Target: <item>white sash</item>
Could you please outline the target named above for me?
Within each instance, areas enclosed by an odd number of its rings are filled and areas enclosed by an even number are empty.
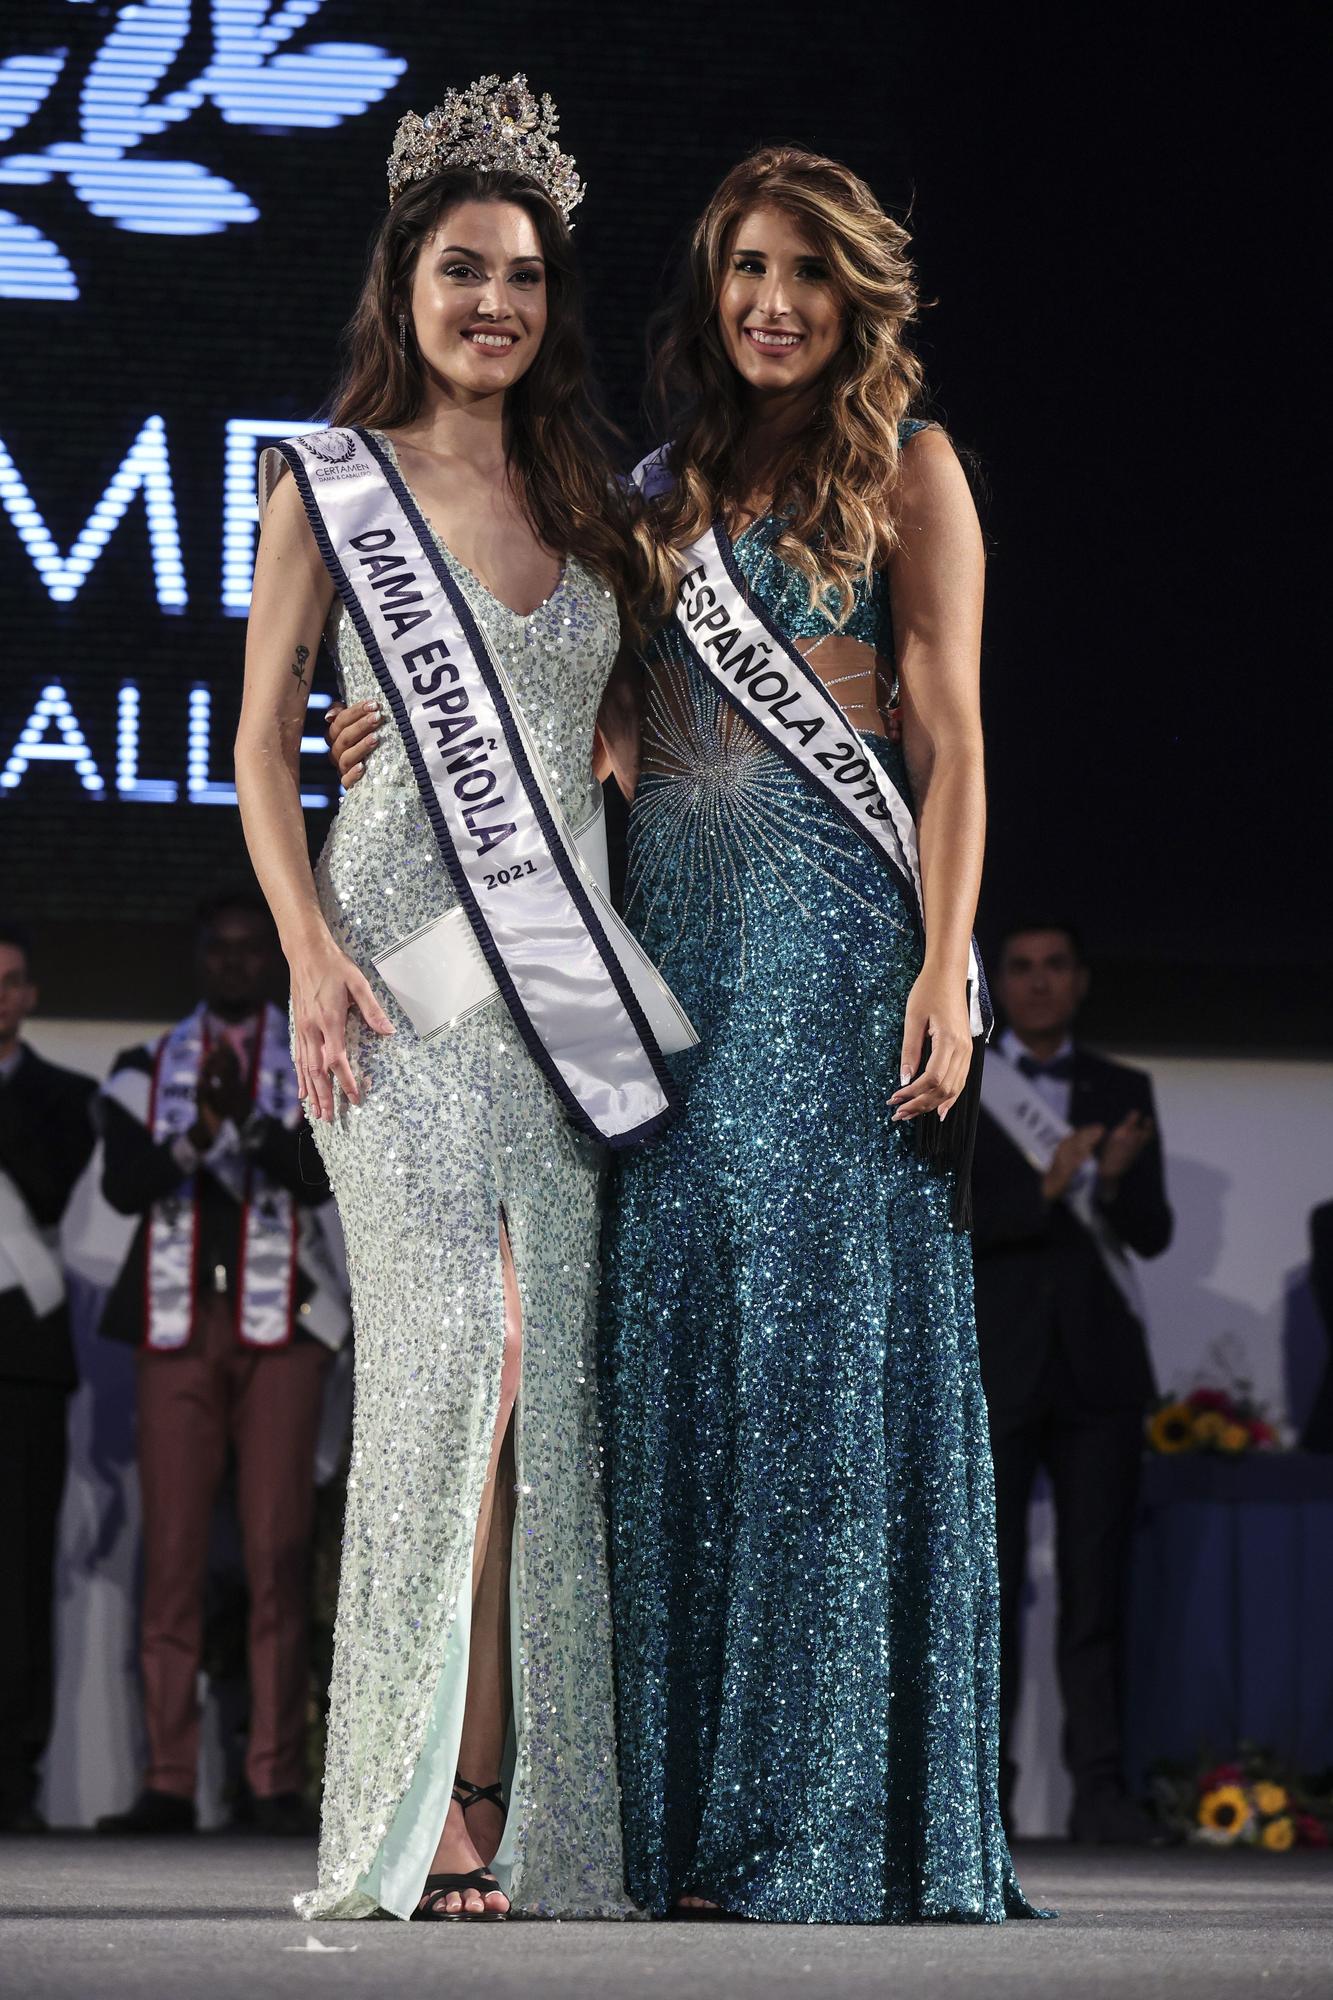
[[[0,1168],[0,1292],[20,1286],[36,1319],[44,1318],[63,1302],[65,1295],[63,1271],[58,1252],[58,1231],[43,1231],[36,1222],[19,1187],[8,1173]]]
[[[981,1076],[982,1105],[1035,1171],[1044,1178],[1059,1145],[1074,1129],[1047,1104],[1028,1078],[997,1048],[990,1051]],[[1096,1178],[1096,1164],[1088,1160],[1062,1199],[1093,1239],[1109,1274],[1130,1310],[1142,1321],[1145,1311],[1136,1278],[1128,1256],[1092,1197]]]
[[[241,1209],[240,1260],[235,1279],[237,1331],[243,1344],[265,1348],[283,1345],[290,1339],[299,1237],[297,1205],[289,1191],[271,1182],[240,1150],[210,1157],[207,1170],[233,1194]],[[162,1352],[187,1344],[193,1331],[197,1290],[198,1213],[193,1178],[150,1210],[146,1257],[145,1346]],[[157,1047],[147,1115],[148,1129],[158,1144],[186,1134],[196,1120],[199,1073],[211,1047],[206,1011],[202,1006],[165,1035]],[[287,1024],[277,1009],[266,1005],[255,1039],[249,1082],[252,1102],[258,1110],[289,1125],[301,1117],[296,1075],[289,1051]]]
[[[916,831],[911,811],[886,770],[866,749],[838,701],[761,608],[752,603],[725,530],[716,522],[685,552],[675,608],[677,622],[698,663],[726,699],[785,759],[810,780],[898,877],[915,910],[924,936],[924,912]],[[973,1037],[989,1035],[993,1015],[974,943],[969,949],[968,982]]]
[[[376,968],[423,1039],[433,1039],[500,999],[500,993],[462,906],[455,906],[375,957]],[[534,744],[530,758],[602,925],[662,1052],[667,1055],[697,1045],[698,1037],[675,996],[614,909],[611,901],[604,806],[600,799],[590,820],[576,832],[570,831],[540,767]]]
[[[313,533],[399,729],[439,850],[485,963],[530,1051],[577,1127],[615,1147],[646,1141],[678,1112],[679,1099],[644,1007],[614,948],[570,841],[536,774],[505,679],[397,468],[365,430],[340,428],[289,440],[278,447],[296,479]]]

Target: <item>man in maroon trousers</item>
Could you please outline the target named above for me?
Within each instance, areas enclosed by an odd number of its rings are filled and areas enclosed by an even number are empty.
[[[201,913],[198,959],[203,1004],[155,1044],[121,1055],[99,1101],[105,1146],[104,1191],[113,1208],[141,1218],[126,1263],[108,1302],[102,1332],[138,1345],[139,1458],[143,1507],[144,1575],[141,1651],[148,1757],[143,1790],[129,1811],[99,1821],[101,1833],[192,1832],[200,1718],[197,1693],[210,1522],[230,1456],[233,1461],[250,1612],[248,1638],[250,1709],[246,1777],[257,1825],[268,1832],[306,1832],[304,1737],[308,1693],[307,1570],[314,1509],[314,1460],[328,1350],[346,1331],[346,1308],[311,1231],[312,1209],[328,1197],[327,1180],[301,1115],[283,1015],[265,999],[274,986],[276,945],[267,913],[257,899],[242,895],[219,899]]]

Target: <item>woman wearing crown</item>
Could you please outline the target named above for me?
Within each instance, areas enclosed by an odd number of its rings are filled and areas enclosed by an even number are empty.
[[[599,1141],[626,1147],[652,1135],[675,1111],[676,1095],[646,1009],[671,1008],[670,996],[616,926],[596,880],[601,789],[592,776],[594,725],[631,587],[631,552],[587,393],[568,216],[583,189],[555,139],[554,106],[491,77],[400,126],[390,165],[391,203],[377,234],[329,429],[286,442],[266,467],[236,773],[247,840],[290,960],[295,1060],[346,1231],[356,1324],[356,1400],[330,1711],[318,1887],[297,1901],[305,1916],[621,1915],[625,1912],[595,1385]],[[383,712],[374,767],[343,803],[313,877],[298,803],[297,758],[313,657],[323,636],[356,719]]]

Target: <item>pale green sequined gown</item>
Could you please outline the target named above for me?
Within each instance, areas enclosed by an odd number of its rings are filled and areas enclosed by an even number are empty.
[[[599,1153],[571,1128],[499,999],[448,1035],[424,1044],[373,972],[371,957],[455,902],[396,730],[390,723],[362,781],[344,799],[316,870],[321,906],[341,944],[370,977],[398,1032],[384,1040],[352,1025],[352,1060],[366,1089],[359,1109],[340,1099],[335,1124],[315,1127],[346,1231],[355,1317],[356,1393],[316,1890],[296,1903],[305,1917],[411,1914],[433,1855],[453,1780],[466,1681],[472,1544],[497,1409],[504,1326],[497,1223],[506,1216],[524,1318],[522,1383],[515,1421],[518,1497],[511,1582],[516,1755],[508,1786],[509,1816],[495,1870],[517,1913],[580,1916],[625,1914],[594,1362]],[[572,560],[551,600],[524,619],[507,610],[449,556],[480,625],[505,662],[570,820],[579,826],[597,802],[590,761],[595,715],[619,639],[615,604],[601,582]],[[327,634],[349,703],[378,693],[361,644],[336,601]]]

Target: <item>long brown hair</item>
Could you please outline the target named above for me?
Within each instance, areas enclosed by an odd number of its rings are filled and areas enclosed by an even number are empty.
[[[516,172],[458,167],[411,184],[391,203],[373,240],[362,291],[344,336],[344,368],[327,410],[331,424],[392,429],[413,421],[425,396],[425,371],[413,332],[410,305],[412,278],[418,253],[447,210],[466,200],[511,202],[523,209],[536,228],[546,269],[548,321],[537,355],[505,399],[506,444],[510,476],[536,534],[548,549],[581,558],[611,586],[631,623],[641,572],[607,447],[612,430],[592,398],[582,316],[582,294],[568,227],[559,209],[539,185]],[[400,343],[399,314],[406,315],[406,336]]]
[[[819,407],[777,465],[771,505],[785,516],[778,552],[810,579],[810,602],[837,626],[851,613],[854,587],[884,565],[898,543],[894,515],[900,473],[898,427],[921,388],[923,371],[903,338],[918,304],[906,230],[886,213],[866,183],[844,165],[800,147],[782,146],[757,150],[728,172],[694,227],[678,289],[650,338],[650,397],[663,435],[672,439],[667,461],[674,483],[645,509],[638,533],[651,574],[652,610],[665,616],[674,598],[679,554],[724,510],[748,497],[736,490],[746,416],[743,382],[726,352],[719,325],[719,299],[736,231],[745,214],[762,205],[781,209],[795,221],[827,264],[845,315],[844,342],[822,377]]]

